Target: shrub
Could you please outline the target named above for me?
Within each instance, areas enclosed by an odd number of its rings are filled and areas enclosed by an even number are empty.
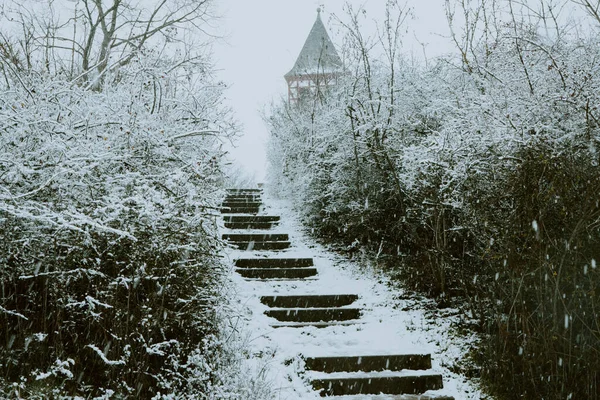
[[[284,104],[272,111],[271,173],[281,195],[293,200],[316,236],[341,244],[349,253],[361,247],[374,253],[383,266],[407,286],[437,298],[441,304],[462,304],[466,316],[486,339],[478,353],[482,376],[490,391],[502,398],[599,399],[599,368],[598,273],[600,178],[598,154],[598,65],[597,33],[575,38],[563,27],[539,14],[519,18],[512,2],[505,10],[498,1],[492,5],[458,2],[468,20],[464,38],[456,42],[460,54],[429,60],[428,66],[418,66],[388,55],[400,29],[386,20],[383,28],[389,43],[366,38],[360,30],[361,9],[350,13],[346,41],[350,74],[344,77],[332,96],[308,110]],[[556,25],[556,35],[543,36],[530,21]],[[394,1],[388,4],[387,18],[400,21]],[[469,30],[477,25],[481,28],[481,37]],[[454,8],[447,9],[451,24]],[[540,7],[553,7],[543,1]]]

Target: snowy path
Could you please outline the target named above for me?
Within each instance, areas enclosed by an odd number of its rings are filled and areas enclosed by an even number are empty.
[[[456,399],[480,399],[484,397],[471,382],[449,371],[447,367],[461,357],[469,341],[448,336],[453,317],[429,319],[423,307],[424,301],[400,299],[402,293],[390,290],[385,278],[374,273],[368,267],[359,266],[325,250],[305,236],[287,203],[263,197],[264,203],[258,215],[282,216],[279,225],[269,230],[223,229],[223,234],[288,234],[291,248],[276,251],[232,250],[228,253],[232,267],[237,259],[275,258],[298,259],[312,258],[317,271],[316,276],[298,280],[267,280],[247,279],[233,272],[231,279],[236,289],[240,311],[244,316],[245,329],[250,333],[249,344],[251,352],[247,359],[268,374],[279,399],[320,399],[319,392],[311,388],[311,381],[326,379],[370,378],[369,380],[412,376],[441,375],[443,379],[443,389],[425,392],[433,398],[440,396],[452,396]],[[359,298],[350,304],[341,306],[342,309],[362,309],[359,319],[321,328],[309,325],[301,327],[272,327],[279,322],[265,313],[274,310],[261,302],[262,296],[319,295],[356,294]],[[404,354],[431,354],[432,369],[416,371],[406,370],[397,371],[339,372],[329,373],[305,370],[303,358],[345,356],[401,355]],[[335,397],[341,399],[410,399],[419,397],[401,397],[390,395],[354,395]]]

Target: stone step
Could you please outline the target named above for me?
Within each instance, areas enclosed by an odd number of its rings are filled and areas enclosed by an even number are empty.
[[[280,216],[257,215],[258,216],[224,216],[223,218],[225,222],[235,223],[256,222],[276,222],[280,221]]]
[[[244,234],[230,233],[232,234],[223,234],[222,237],[223,240],[227,240],[233,242],[249,242],[253,241],[258,242],[266,242],[289,241],[289,234]]]
[[[221,206],[225,208],[225,207],[234,208],[251,208],[249,207],[257,208],[261,206],[263,202],[238,202],[224,201]]]
[[[404,354],[401,355],[351,356],[313,357],[309,357],[305,359],[306,369],[310,370],[330,373],[335,372],[382,371],[387,370],[391,371],[412,370],[426,370],[432,367],[430,354]]]
[[[223,206],[230,204],[232,204],[235,206],[248,206],[250,205],[255,207],[258,206],[262,205],[262,201],[259,197],[258,199],[254,198],[225,198],[222,202]]]
[[[231,244],[241,250],[251,251],[254,250],[281,250],[289,248],[291,244],[289,241],[252,241],[248,242],[231,242]]]
[[[349,305],[358,299],[358,295],[350,294],[341,294],[337,295],[303,295],[291,296],[287,295],[279,296],[262,296],[260,300],[264,304],[270,307],[279,308],[320,308],[339,307]]]
[[[247,229],[266,230],[271,229],[277,225],[277,223],[269,222],[245,222],[231,223],[227,222],[223,225],[228,229]]]
[[[361,325],[365,323],[360,321],[354,320],[350,320],[348,321],[340,321],[318,322],[278,322],[270,324],[271,327],[276,328],[301,328],[306,327],[325,328],[335,326],[344,326]]]
[[[263,204],[262,200],[260,199],[224,199],[222,203],[223,208],[224,207],[257,207]]]
[[[263,196],[260,194],[228,194],[224,197],[227,199],[259,199]]]
[[[296,268],[274,269],[270,268],[266,269],[250,268],[237,268],[236,271],[245,278],[264,279],[302,279],[317,275],[317,268]]]
[[[228,207],[227,208],[223,208],[221,209],[221,213],[230,214],[256,214],[260,211],[258,207],[238,207],[234,208]]]
[[[222,203],[221,202],[222,207],[231,207],[233,203],[233,207],[258,207],[262,205],[263,203],[261,199],[224,199]]]
[[[237,201],[242,202],[253,201],[258,202],[262,201],[262,197],[260,194],[256,195],[252,194],[245,194],[231,195],[231,194],[224,197],[223,201],[231,201],[235,202]]]
[[[303,268],[310,267],[314,265],[312,258],[249,258],[247,259],[239,259],[235,260],[235,266],[242,268]]]
[[[427,393],[425,394],[419,394],[415,395],[411,394],[397,395],[359,395],[337,396],[334,398],[337,400],[455,400],[455,398],[451,396],[444,395],[438,394],[431,394]]]
[[[273,309],[265,311],[265,314],[280,321],[287,322],[318,322],[343,321],[359,319],[361,315],[361,310],[357,308],[286,308],[282,309]]]
[[[324,378],[311,380],[311,384],[315,390],[321,390],[321,396],[359,395],[360,394],[397,394],[399,395],[422,394],[429,390],[437,390],[443,388],[442,376],[438,374],[410,375],[384,376],[373,376],[373,374],[366,374],[365,376],[347,377],[338,377]]]
[[[245,188],[241,188],[239,189],[227,189],[227,193],[230,194],[250,194],[261,193],[264,191],[261,189],[251,188],[243,189]]]

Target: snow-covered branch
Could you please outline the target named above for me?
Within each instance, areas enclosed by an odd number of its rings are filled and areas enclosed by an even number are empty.
[[[121,366],[126,364],[125,360],[109,360],[103,352],[96,346],[92,344],[89,344],[85,347],[92,349],[101,359],[106,365],[113,366]]]

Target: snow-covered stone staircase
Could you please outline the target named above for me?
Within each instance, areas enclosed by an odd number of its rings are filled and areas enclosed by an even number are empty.
[[[279,224],[280,216],[274,216],[258,215],[254,216],[234,215],[224,217],[225,227],[229,229],[245,229],[266,230],[271,229],[275,227]]]
[[[362,354],[349,356],[305,357],[304,362],[307,376],[313,389],[319,392],[321,396],[345,396],[342,398],[372,398],[404,400],[454,400],[450,397],[426,392],[443,388],[442,375],[431,371],[431,356],[427,354],[396,354],[374,355]],[[318,272],[312,258],[284,258],[277,255],[278,251],[289,248],[291,244],[288,233],[239,233],[239,229],[254,230],[265,230],[278,226],[280,216],[259,215],[262,205],[260,189],[236,189],[229,191],[221,210],[224,215],[225,227],[237,232],[223,234],[223,239],[239,250],[255,251],[268,251],[266,258],[239,258],[234,261],[237,273],[249,281],[304,281],[318,278]],[[268,308],[263,313],[272,320],[270,324],[273,328],[298,328],[311,327],[324,328],[340,325],[360,324],[364,310],[354,305],[360,298],[357,294],[337,294],[265,295],[260,297],[260,302]]]
[[[317,275],[317,270],[313,265],[312,259],[284,259],[280,258],[274,259],[239,259],[235,261],[236,271],[245,278],[264,279],[300,279],[309,278]],[[258,248],[254,247],[255,251]]]
[[[223,239],[228,241],[241,250],[246,250],[250,251],[255,250],[281,250],[289,248],[290,246],[289,238],[287,234],[224,234]]]

